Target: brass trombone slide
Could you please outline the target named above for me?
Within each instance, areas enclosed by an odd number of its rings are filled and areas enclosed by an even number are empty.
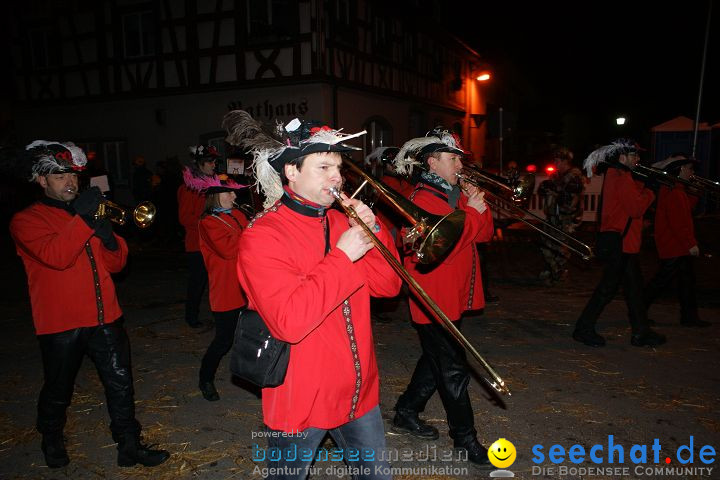
[[[369,228],[359,217],[353,207],[343,205],[338,189],[331,188],[330,191],[346,214],[360,225],[378,250],[396,272],[415,294],[420,301],[433,315],[442,326],[476,359],[489,375],[492,380],[482,377],[484,381],[499,393],[511,395],[510,391],[503,380],[457,328],[447,316],[409,273]],[[380,185],[379,181],[367,177],[372,186]]]
[[[720,182],[715,181],[695,175],[693,175],[687,180],[671,174],[663,170],[645,165],[639,164],[632,169],[633,173],[638,173],[642,176],[652,177],[662,184],[670,188],[674,187],[677,184],[681,184],[692,190],[699,195],[710,194],[720,194]]]
[[[579,255],[585,260],[591,259],[594,255],[592,248],[588,245],[581,242],[572,236],[529,211],[517,205],[512,188],[492,178],[487,178],[479,172],[474,170],[463,169],[463,173],[456,173],[456,176],[461,180],[477,187],[486,192],[485,200],[492,208],[506,210],[512,217],[522,222],[554,241],[566,247],[573,252]],[[524,218],[527,214],[528,215],[550,230],[555,233],[555,235],[536,225]],[[509,198],[505,198],[492,190],[488,190],[488,184],[500,189],[504,192],[508,192]],[[488,195],[494,199],[504,203],[501,203],[487,198]]]

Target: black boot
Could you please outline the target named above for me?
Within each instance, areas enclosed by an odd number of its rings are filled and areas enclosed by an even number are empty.
[[[153,467],[159,465],[167,460],[170,456],[169,452],[165,450],[155,450],[146,445],[142,444],[137,434],[127,434],[119,438],[118,445],[118,458],[117,462],[120,467],[130,467],[139,464],[148,467]]]
[[[419,419],[418,413],[411,413],[404,411],[397,411],[397,412],[393,420],[393,426],[391,429],[394,433],[407,434],[424,439],[435,440],[439,438],[439,432],[436,428]]]
[[[204,382],[200,380],[199,388],[204,398],[209,401],[217,401],[220,399],[219,394],[214,386],[214,382],[210,381]]]
[[[46,464],[49,468],[59,468],[68,465],[70,461],[65,448],[62,432],[56,434],[43,434],[41,445],[41,448],[45,458]]]
[[[483,446],[475,439],[464,445],[455,445],[456,449],[466,450],[468,455],[468,460],[478,465],[485,465],[490,463],[487,449]]]

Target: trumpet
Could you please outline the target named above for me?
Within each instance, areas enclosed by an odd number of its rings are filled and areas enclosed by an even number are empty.
[[[233,202],[233,206],[242,212],[248,219],[252,219],[257,213],[256,209],[252,206],[249,204],[240,204],[234,201]]]
[[[119,225],[125,225],[127,221],[127,213],[129,209],[121,206],[107,199],[103,199],[100,203],[96,211],[93,216],[95,220],[106,218]],[[157,210],[154,204],[149,201],[141,201],[132,211],[132,217],[134,222],[137,227],[143,229],[149,227],[153,222],[155,218]]]
[[[363,229],[371,241],[397,274],[404,280],[419,300],[433,315],[440,325],[448,331],[479,363],[489,375],[490,379],[481,376],[485,382],[496,391],[503,394],[511,395],[510,391],[503,380],[480,354],[434,301],[363,221],[359,217],[353,207],[343,205],[338,188],[329,188],[330,192],[334,196],[345,213],[356,221]],[[375,188],[384,199],[403,216],[410,219],[416,226],[424,221],[413,218],[412,214],[417,215],[419,211],[426,215],[430,215],[416,207],[409,201],[395,193],[380,181],[373,178],[347,159],[342,159],[347,166],[363,177],[365,181]],[[429,253],[433,251],[432,245],[441,244],[447,249],[447,244],[454,245],[454,240],[448,241],[442,237],[445,233],[459,237],[457,231],[461,232],[464,225],[464,214],[458,223],[458,217],[442,222],[450,216],[444,217],[433,226],[433,240],[429,243],[425,242]]]
[[[582,242],[519,205],[528,191],[532,193],[528,184],[523,187],[525,190],[518,191],[483,172],[473,169],[463,168],[462,172],[455,175],[461,180],[477,187],[486,192],[486,202],[493,208],[506,210],[511,217],[524,223],[530,227],[582,257],[585,261],[591,259],[594,255],[592,248],[588,245]],[[529,216],[540,223],[542,229],[526,219],[525,216]]]

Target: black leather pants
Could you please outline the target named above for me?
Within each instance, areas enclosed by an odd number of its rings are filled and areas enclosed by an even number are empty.
[[[677,280],[677,292],[681,307],[681,322],[692,322],[698,320],[697,304],[695,290],[695,277],[691,255],[660,260],[660,269],[645,287],[645,302],[648,308],[653,303],[660,294],[673,280]]]
[[[406,391],[398,399],[396,409],[400,414],[413,415],[423,411],[428,401],[437,389],[446,412],[450,435],[456,447],[467,446],[476,439],[476,430],[474,426],[474,418],[468,390],[468,386],[470,378],[465,351],[442,327],[434,323],[425,325],[414,324],[420,338],[422,353]],[[460,321],[454,323],[460,329]]]
[[[594,331],[597,320],[608,303],[613,300],[621,285],[623,290],[629,318],[633,334],[645,334],[649,328],[647,317],[647,312],[643,296],[643,281],[637,254],[617,253],[606,259],[602,277],[591,297],[577,321],[575,330],[584,331]]]
[[[70,404],[74,388],[75,379],[85,354],[89,356],[93,362],[104,387],[109,414],[111,419],[110,428],[115,439],[124,434],[139,435],[141,427],[135,418],[133,381],[131,369],[131,358],[129,340],[123,327],[122,318],[113,323],[94,327],[84,327],[54,334],[37,335],[42,356],[44,375],[44,383],[39,397],[38,406],[37,429],[41,434],[61,434],[66,422],[66,409]]]

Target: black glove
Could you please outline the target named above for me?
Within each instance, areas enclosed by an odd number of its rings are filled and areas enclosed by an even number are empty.
[[[102,218],[96,222],[95,227],[95,236],[102,240],[104,246],[109,250],[114,251],[118,249],[118,244],[113,232],[111,221],[106,218]]]
[[[102,196],[100,189],[97,187],[91,187],[91,188],[79,194],[72,203],[72,207],[78,215],[84,216],[92,216],[98,209]]]

